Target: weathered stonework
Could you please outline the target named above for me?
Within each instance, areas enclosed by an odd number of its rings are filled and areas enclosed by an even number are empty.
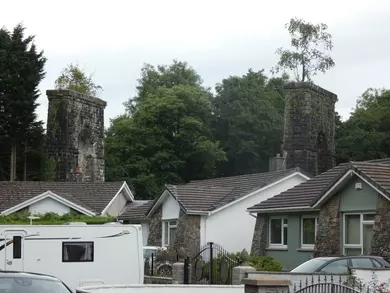
[[[251,249],[251,253],[255,255],[262,256],[266,255],[265,254],[265,250],[267,246],[268,222],[268,216],[265,214],[257,214],[257,217],[254,230]]]
[[[188,256],[194,257],[200,250],[200,216],[196,215],[188,215],[181,211],[180,210],[180,214],[178,222],[178,226],[176,234],[176,238],[174,248],[178,250],[183,248],[187,253]]]
[[[106,102],[100,99],[81,94],[70,90],[49,90],[46,92],[49,102],[47,130],[48,154],[56,160],[56,181],[81,181],[104,182],[104,149],[103,145],[104,137],[104,110],[106,106]]]
[[[154,246],[162,246],[162,206],[160,206],[154,213],[151,217],[150,219],[149,226],[149,233],[148,238],[147,245]]]
[[[298,167],[315,176],[335,166],[335,104],[338,96],[311,83],[290,83],[285,86],[286,96],[283,147],[284,154],[286,157],[286,169]]]
[[[373,236],[371,244],[371,254],[373,255],[382,256],[385,260],[390,261],[390,202],[379,194],[378,199],[377,208],[373,230]]]
[[[341,244],[340,239],[341,235],[340,220],[340,203],[341,197],[340,192],[331,198],[325,203],[321,207],[319,215],[317,233],[316,242],[313,255],[314,257],[329,256],[336,255],[340,254]]]

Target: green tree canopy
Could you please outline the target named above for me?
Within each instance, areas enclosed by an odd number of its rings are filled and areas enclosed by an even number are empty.
[[[244,76],[232,76],[224,80],[216,86],[217,95],[214,101],[215,115],[215,137],[220,143],[227,155],[228,160],[221,165],[219,169],[219,175],[227,176],[251,173],[255,172],[268,171],[268,160],[281,150],[283,126],[284,98],[283,83],[288,77],[269,79],[264,75],[263,71],[257,71],[250,70]]]
[[[317,74],[317,72],[322,72],[324,73],[335,65],[333,59],[324,52],[331,51],[333,47],[332,36],[327,31],[327,25],[323,23],[317,24],[312,24],[307,22],[302,19],[295,18],[291,18],[289,23],[285,25],[289,32],[291,39],[292,50],[281,48],[277,49],[277,53],[280,58],[278,64],[270,71],[274,73],[285,70],[292,71],[297,81],[302,82],[311,80],[311,77]]]
[[[79,65],[71,63],[67,67],[63,69],[59,77],[56,79],[55,84],[56,89],[67,89],[76,91],[85,94],[95,97],[99,96],[100,91],[103,90],[101,86],[94,83],[92,79],[93,75],[88,75],[85,71],[81,69]]]
[[[34,133],[35,139],[41,140],[43,133],[42,122],[37,121],[36,110],[38,105],[37,101],[39,94],[38,85],[45,76],[44,67],[46,59],[43,55],[43,51],[38,52],[34,40],[34,36],[25,36],[25,28],[22,24],[18,24],[11,32],[4,28],[0,29],[0,141],[1,145],[0,147],[2,166],[7,165],[11,166],[8,176],[9,180],[14,180],[24,172],[16,172],[16,163],[25,155],[28,148],[27,142],[31,139],[31,133]],[[6,176],[5,171],[0,165],[0,176]],[[5,158],[7,151],[11,156],[11,160]]]
[[[226,159],[225,155],[213,138],[211,129],[212,113],[212,94],[201,85],[199,75],[185,63],[174,61],[172,65],[153,67],[147,64],[142,71],[136,98],[131,100],[131,116],[124,115],[114,119],[108,131],[105,146],[107,154],[110,154],[110,158],[107,162],[107,170],[110,175],[127,177],[135,189],[138,197],[144,198],[157,196],[165,184],[169,183],[173,184],[198,179],[211,178],[215,173],[217,163]]]
[[[371,88],[366,91],[358,98],[357,105],[348,120],[341,125],[336,133],[336,151],[339,163],[351,160],[359,161],[360,160],[366,160],[382,158],[390,156],[390,91],[386,89],[373,89]]]

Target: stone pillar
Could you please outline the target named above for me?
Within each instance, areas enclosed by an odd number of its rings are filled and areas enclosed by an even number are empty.
[[[81,179],[83,181],[104,182],[104,151],[103,147],[104,135],[104,110],[106,106],[106,102],[100,99],[69,90],[48,90],[46,92],[49,102],[47,124],[47,140],[48,154],[56,161],[56,181],[73,181]]]
[[[239,285],[241,284],[243,279],[246,278],[246,273],[251,272],[255,272],[256,270],[256,269],[246,264],[243,264],[239,266],[233,268],[233,274],[232,281],[233,285]]]
[[[264,256],[265,254],[265,250],[267,246],[267,237],[268,231],[267,233],[268,225],[268,216],[265,214],[257,214],[257,217],[254,230],[251,249],[251,254],[259,256]]]
[[[257,278],[247,278],[242,280],[242,284],[244,284],[244,292],[247,293],[290,293],[290,287],[292,284],[290,280],[283,279],[279,279],[274,277],[259,277]]]
[[[172,269],[172,283],[175,284],[184,284],[184,263],[182,262],[177,262],[173,264]]]
[[[340,254],[340,247],[341,241],[340,237],[342,232],[340,228],[341,224],[340,215],[340,202],[341,198],[340,194],[336,194],[336,195],[329,199],[321,208],[319,215],[318,226],[317,231],[316,242],[313,254],[313,257],[331,256],[335,255]]]
[[[328,170],[335,166],[335,104],[338,96],[310,82],[300,83],[293,82],[285,85],[286,96],[284,124],[283,150],[286,155],[286,169],[299,167],[311,175],[315,176]]]

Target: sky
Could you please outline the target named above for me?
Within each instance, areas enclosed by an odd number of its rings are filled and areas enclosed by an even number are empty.
[[[246,0],[235,1],[227,0],[126,0],[77,0],[58,1],[30,0],[2,1],[0,12],[0,25],[10,30],[21,21],[26,28],[26,34],[35,35],[35,42],[38,48],[43,50],[47,58],[45,78],[39,87],[41,94],[37,111],[39,119],[46,122],[48,104],[45,90],[53,89],[55,80],[69,63],[77,63],[88,73],[93,74],[94,82],[104,87],[100,97],[108,103],[105,112],[105,127],[109,126],[110,119],[125,112],[123,102],[134,96],[138,78],[143,64],[169,64],[175,59],[188,62],[203,78],[205,85],[215,88],[215,84],[232,75],[243,75],[250,69],[263,70],[270,76],[270,70],[277,62],[276,48],[289,46],[290,37],[284,26],[292,17],[298,17],[313,23],[326,23],[333,38],[334,47],[331,54],[336,64],[334,68],[313,78],[316,84],[338,95],[336,109],[345,120],[355,106],[357,98],[368,88],[390,88],[388,73],[390,66],[390,24],[387,19],[390,14],[390,0],[343,1],[283,0],[274,1]]]

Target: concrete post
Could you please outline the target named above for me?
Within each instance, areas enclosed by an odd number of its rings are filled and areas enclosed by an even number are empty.
[[[241,284],[243,279],[246,278],[246,273],[251,272],[255,272],[256,270],[256,269],[248,265],[243,264],[243,265],[235,267],[233,269],[232,284],[235,285],[239,285]]]
[[[172,269],[172,283],[175,284],[184,284],[184,263],[182,262],[177,262],[173,264]]]
[[[290,287],[292,284],[290,280],[276,278],[267,276],[267,277],[250,278],[246,278],[242,280],[242,284],[244,284],[244,292],[247,293],[290,293]]]

